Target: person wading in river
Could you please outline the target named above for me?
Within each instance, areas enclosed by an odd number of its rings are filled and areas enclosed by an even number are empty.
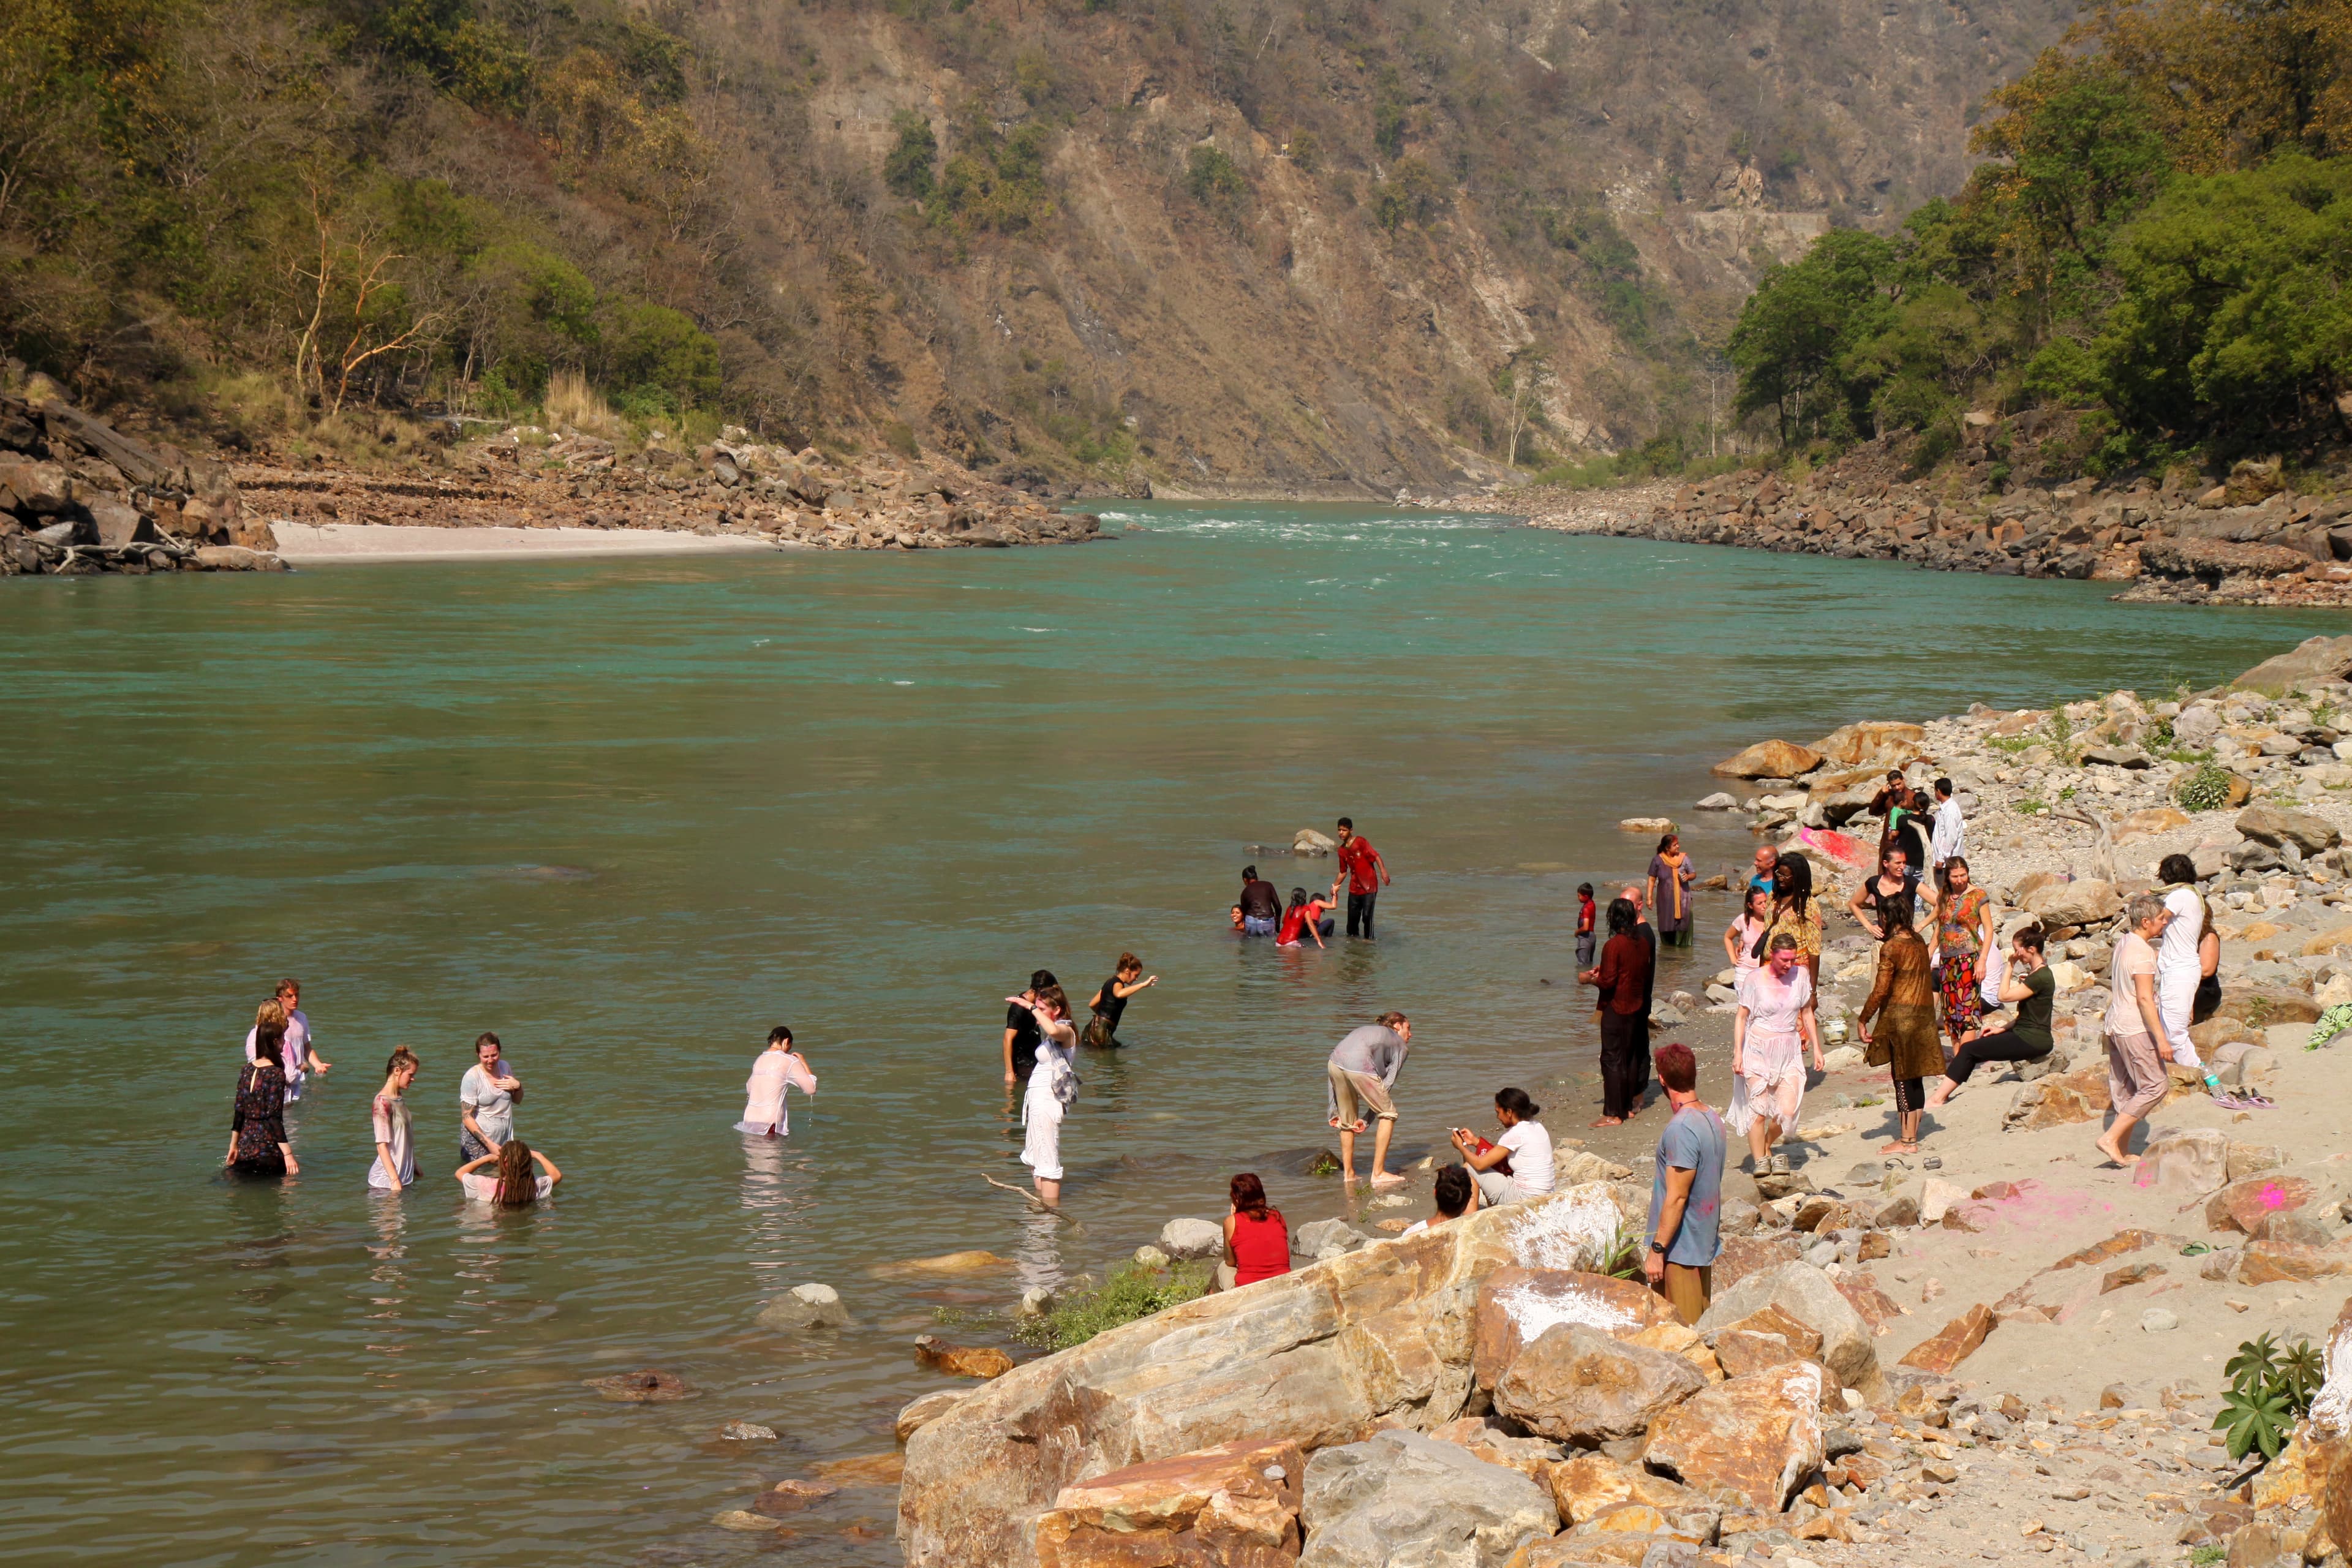
[[[1342,879],[1347,882],[1347,934],[1352,938],[1360,934],[1366,940],[1373,939],[1374,910],[1379,888],[1393,881],[1381,856],[1369,840],[1355,833],[1351,818],[1342,816],[1337,821],[1337,841],[1342,878],[1335,878],[1333,889],[1336,897]]]

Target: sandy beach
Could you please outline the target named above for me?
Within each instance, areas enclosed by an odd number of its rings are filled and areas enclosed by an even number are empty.
[[[448,528],[377,524],[280,522],[274,523],[280,558],[296,566],[327,563],[511,559],[651,554],[772,552],[784,547],[766,539],[648,529],[481,527]]]

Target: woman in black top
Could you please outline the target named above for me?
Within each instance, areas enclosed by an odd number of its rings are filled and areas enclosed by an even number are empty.
[[[232,1117],[232,1136],[224,1166],[247,1174],[272,1177],[299,1173],[299,1164],[291,1152],[283,1122],[287,1084],[280,1060],[283,1048],[284,1026],[263,1024],[257,1036],[255,1059],[243,1067]]]
[[[1115,1034],[1128,1002],[1135,994],[1157,983],[1157,975],[1141,979],[1142,965],[1133,953],[1121,953],[1113,977],[1106,981],[1089,1002],[1092,1016],[1082,1037],[1082,1044],[1096,1048],[1117,1048],[1120,1044]]]
[[[2002,1002],[2017,1008],[2010,1028],[1963,1042],[1946,1068],[1944,1079],[1930,1089],[1927,1108],[1941,1107],[1981,1063],[2036,1061],[2050,1055],[2054,1046],[2051,1022],[2055,993],[2054,975],[2043,960],[2045,935],[2039,924],[2028,924],[2011,935],[2010,965],[2000,990]]]

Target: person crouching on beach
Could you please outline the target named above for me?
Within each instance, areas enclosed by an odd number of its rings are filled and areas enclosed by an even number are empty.
[[[790,1027],[780,1025],[772,1029],[766,1048],[757,1059],[746,1084],[747,1104],[741,1120],[734,1125],[739,1132],[758,1136],[776,1137],[789,1134],[788,1089],[795,1087],[813,1099],[818,1083],[803,1055],[797,1051]]]
[[[1754,1176],[1787,1173],[1786,1157],[1771,1154],[1772,1144],[1795,1126],[1806,1081],[1804,1055],[1809,1047],[1815,1070],[1825,1070],[1819,1041],[1811,975],[1800,961],[1798,939],[1784,931],[1770,938],[1766,964],[1748,977],[1734,1016],[1733,1065],[1734,1100],[1725,1124],[1749,1140]]]
[[[1370,1175],[1372,1185],[1400,1184],[1405,1178],[1387,1172],[1385,1163],[1397,1117],[1391,1092],[1409,1052],[1412,1026],[1404,1014],[1393,1011],[1382,1014],[1371,1024],[1353,1030],[1338,1043],[1328,1060],[1329,1125],[1339,1131],[1344,1181],[1353,1184],[1355,1139],[1367,1126],[1362,1112],[1368,1108],[1377,1123]]]
[[[527,1206],[548,1196],[563,1174],[547,1156],[530,1148],[520,1137],[509,1137],[496,1152],[470,1161],[459,1168],[456,1174],[468,1200],[507,1207]],[[484,1165],[495,1166],[495,1172],[482,1172]]]
[[[1050,984],[1040,988],[1027,1005],[1036,1025],[1039,1037],[1034,1064],[1024,1099],[1023,1121],[1026,1132],[1021,1160],[1031,1167],[1038,1200],[1049,1208],[1057,1208],[1064,1171],[1059,1152],[1059,1137],[1066,1107],[1075,1100],[1079,1085],[1072,1062],[1077,1042],[1066,995],[1059,985]],[[1022,997],[1010,997],[1008,1005],[1023,1005]]]
[[[1260,1177],[1252,1172],[1234,1174],[1229,1184],[1231,1209],[1223,1223],[1224,1263],[1233,1270],[1234,1289],[1290,1271],[1290,1244],[1286,1220],[1279,1210],[1269,1205]]]

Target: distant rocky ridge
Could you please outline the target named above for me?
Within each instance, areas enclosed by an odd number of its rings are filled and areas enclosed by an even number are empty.
[[[0,395],[0,575],[282,569],[268,525],[247,518],[236,484],[223,466],[165,444],[149,445],[58,399]]]
[[[1561,531],[1911,563],[1932,569],[2115,582],[2129,585],[2117,596],[2132,600],[2280,605],[2352,605],[2352,497],[2316,499],[2288,493],[2274,465],[2241,463],[2224,482],[2193,489],[2141,479],[2111,488],[2089,478],[2002,494],[1969,495],[1935,476],[1913,481],[1884,449],[1873,445],[1792,482],[1776,474],[1743,471],[1609,505],[1595,503],[1591,492],[1528,493],[1503,501],[1528,509],[1531,523]]]

